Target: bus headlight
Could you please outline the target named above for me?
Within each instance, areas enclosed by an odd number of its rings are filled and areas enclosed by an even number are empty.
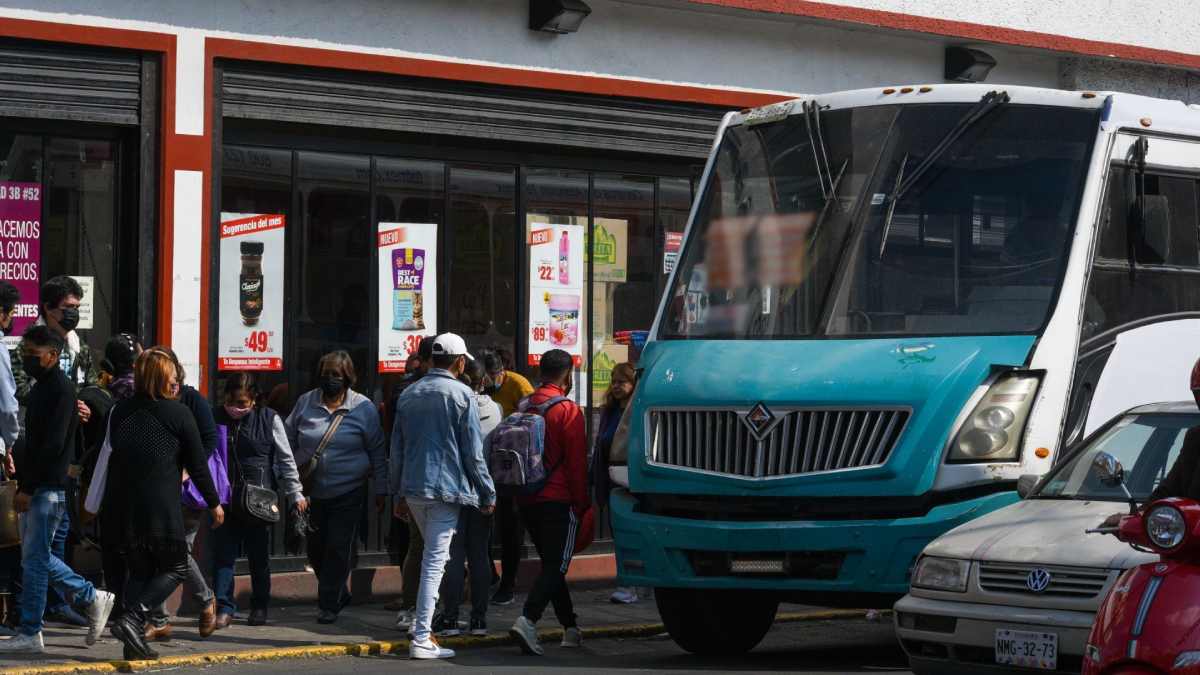
[[[952,442],[948,458],[949,462],[980,462],[1013,461],[1017,459],[1026,422],[1034,400],[1040,377],[1032,373],[1015,371],[1003,375],[994,382],[963,423]]]

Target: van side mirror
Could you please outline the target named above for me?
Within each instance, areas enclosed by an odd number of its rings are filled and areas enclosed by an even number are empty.
[[[1119,460],[1109,453],[1103,452],[1099,452],[1094,458],[1092,462],[1092,472],[1103,485],[1110,487],[1115,487],[1123,484],[1124,478],[1124,470]]]
[[[1040,476],[1035,474],[1026,474],[1020,476],[1017,483],[1017,490],[1018,496],[1022,499],[1028,498],[1032,494],[1040,479]]]
[[[1092,461],[1091,472],[1102,484],[1108,487],[1120,487],[1130,506],[1130,514],[1137,513],[1137,503],[1124,482],[1125,472],[1119,460],[1109,453],[1099,451]]]

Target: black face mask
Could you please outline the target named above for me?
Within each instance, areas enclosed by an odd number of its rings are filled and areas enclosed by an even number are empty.
[[[64,308],[60,311],[62,312],[62,317],[59,321],[59,324],[64,331],[69,332],[75,329],[79,322],[80,316],[78,308]]]
[[[320,387],[324,395],[329,398],[337,397],[346,389],[345,380],[339,376],[330,376],[321,378]]]
[[[26,355],[22,357],[22,367],[25,373],[30,377],[36,380],[41,378],[47,373],[49,369],[43,366],[39,357]]]

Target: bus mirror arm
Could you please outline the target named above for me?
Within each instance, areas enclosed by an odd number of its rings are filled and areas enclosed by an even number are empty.
[[[1132,145],[1127,156],[1126,161],[1136,169],[1136,175],[1134,179],[1134,201],[1126,218],[1127,238],[1127,259],[1131,282],[1136,277],[1137,255],[1137,247],[1139,240],[1145,236],[1146,209],[1145,188],[1146,160],[1148,149],[1148,140],[1144,137],[1139,137]]]

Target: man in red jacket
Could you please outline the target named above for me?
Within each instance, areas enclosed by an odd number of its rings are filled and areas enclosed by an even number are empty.
[[[564,630],[562,647],[581,647],[581,637],[565,577],[573,554],[580,518],[590,504],[587,482],[587,447],[583,412],[573,401],[565,400],[551,406],[545,413],[544,460],[549,472],[547,482],[537,495],[517,498],[520,516],[539,554],[541,570],[525,602],[523,612],[510,631],[527,654],[543,655],[535,627],[549,604],[553,604],[556,616]],[[566,351],[556,349],[545,352],[540,361],[541,383],[527,401],[528,406],[536,406],[554,398],[569,396],[572,386],[573,359]]]

